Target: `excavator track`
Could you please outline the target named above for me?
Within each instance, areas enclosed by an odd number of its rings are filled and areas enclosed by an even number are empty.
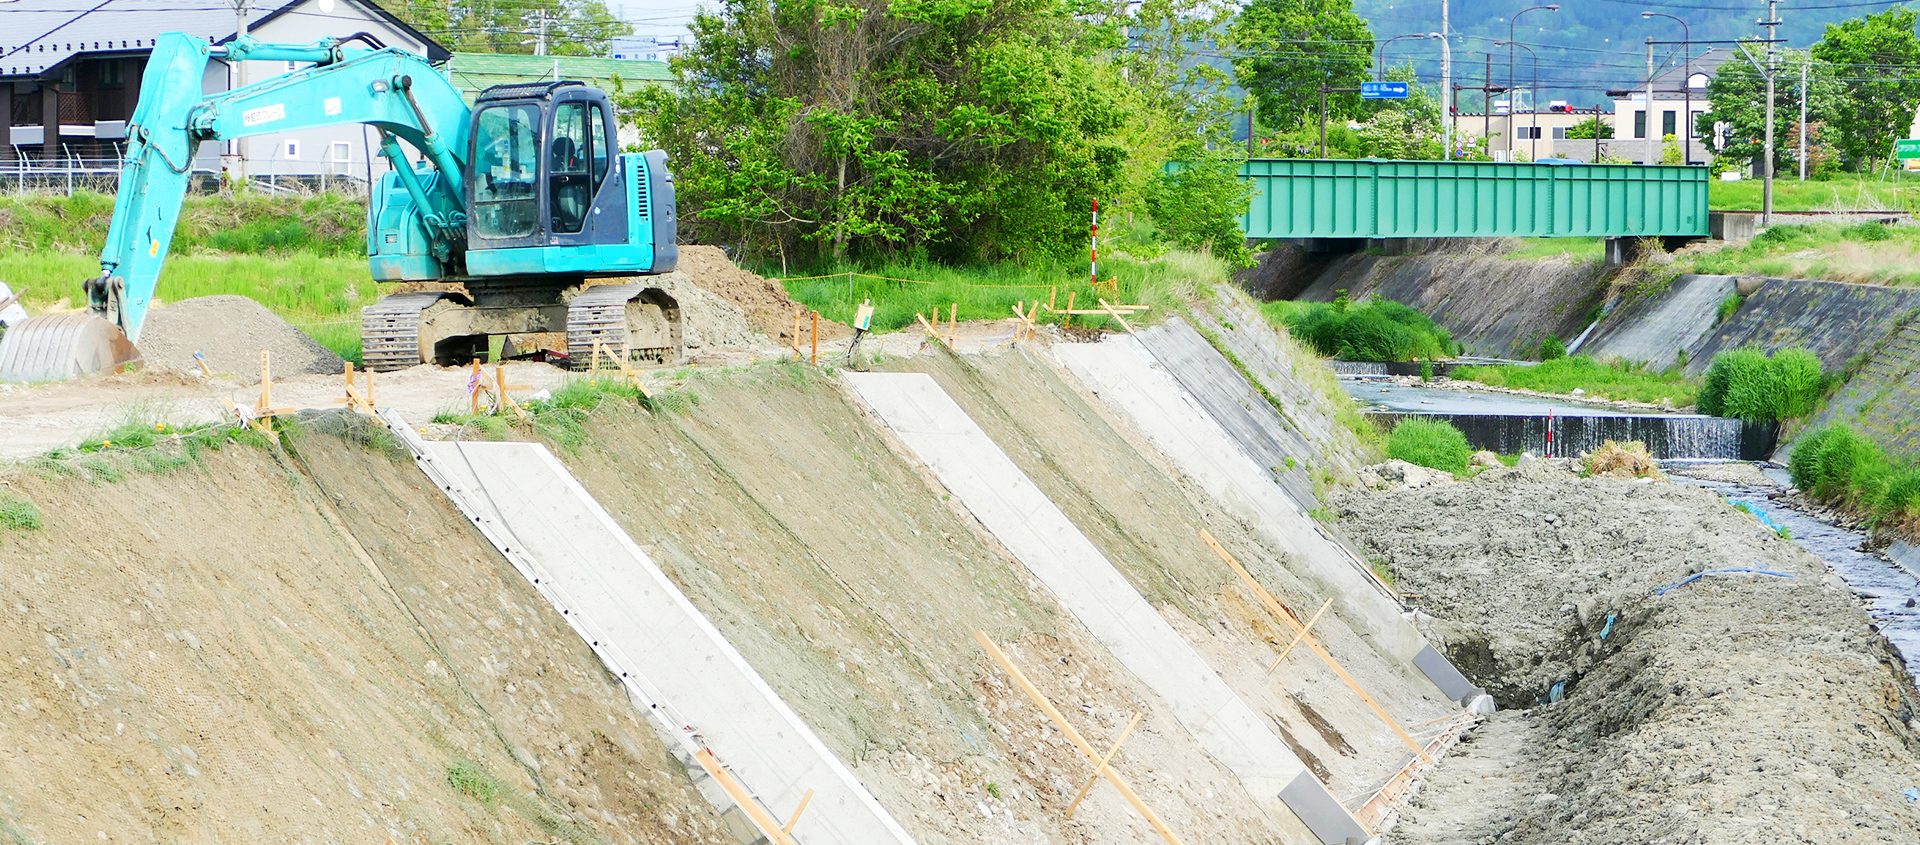
[[[365,368],[378,372],[390,372],[418,365],[431,357],[430,349],[424,355],[420,345],[419,330],[422,312],[446,295],[439,292],[388,295],[362,310],[362,355]]]
[[[676,362],[682,354],[680,313],[677,303],[662,291],[640,285],[603,285],[587,289],[569,300],[567,334],[571,370],[586,370],[592,366],[595,347],[598,343],[616,355],[624,350],[629,360],[666,364]]]

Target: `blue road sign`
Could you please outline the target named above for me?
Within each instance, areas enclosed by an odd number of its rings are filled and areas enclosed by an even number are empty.
[[[1364,99],[1406,99],[1409,95],[1409,84],[1405,82],[1362,82],[1360,95]]]

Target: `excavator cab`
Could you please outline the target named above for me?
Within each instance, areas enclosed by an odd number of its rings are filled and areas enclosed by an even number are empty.
[[[580,273],[596,276],[670,272],[675,267],[673,188],[663,153],[620,154],[612,107],[605,92],[574,81],[495,86],[478,97],[469,138],[469,200],[467,272],[475,276],[507,276],[530,273]]]

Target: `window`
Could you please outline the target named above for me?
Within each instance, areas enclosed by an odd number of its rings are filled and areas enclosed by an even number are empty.
[[[1516,128],[1516,134],[1515,136],[1517,140],[1536,140],[1542,138],[1542,127],[1536,126],[1522,126]]]
[[[335,141],[330,144],[329,158],[333,163],[346,163],[350,161],[350,144],[346,141]]]
[[[124,63],[119,60],[107,60],[100,62],[97,66],[98,79],[97,88],[121,88],[126,84]]]
[[[482,111],[474,125],[475,175],[473,195],[475,229],[481,237],[498,238],[523,237],[534,233],[538,215],[537,185],[540,110],[536,105],[499,105]]]
[[[611,146],[607,142],[606,120],[603,109],[596,106],[591,113],[590,137],[593,141],[592,155],[594,187],[596,194],[605,176],[608,169]]]
[[[283,147],[283,159],[291,161],[300,159],[300,142],[297,140],[285,140]]]
[[[1558,140],[1567,139],[1568,127],[1552,127],[1551,134],[1552,139]]]
[[[1645,138],[1647,131],[1647,113],[1643,110],[1634,111],[1634,138]]]
[[[1662,137],[1677,134],[1676,123],[1676,112],[1671,110],[1663,111],[1662,118]]]
[[[592,192],[592,162],[595,144],[589,128],[589,111],[597,112],[589,102],[563,103],[556,111],[550,151],[549,171],[552,233],[577,233],[582,231]]]

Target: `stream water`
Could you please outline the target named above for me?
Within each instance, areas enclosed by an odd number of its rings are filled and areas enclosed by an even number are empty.
[[[1397,384],[1378,378],[1342,378],[1343,388],[1371,414],[1390,421],[1412,415],[1445,419],[1463,432],[1472,446],[1508,455],[1526,451],[1563,457],[1597,449],[1607,441],[1641,441],[1656,459],[1733,460],[1759,460],[1768,458],[1774,450],[1777,428],[1773,423],[1760,423],[1702,415],[1623,409],[1565,399],[1549,399],[1492,392]]]

